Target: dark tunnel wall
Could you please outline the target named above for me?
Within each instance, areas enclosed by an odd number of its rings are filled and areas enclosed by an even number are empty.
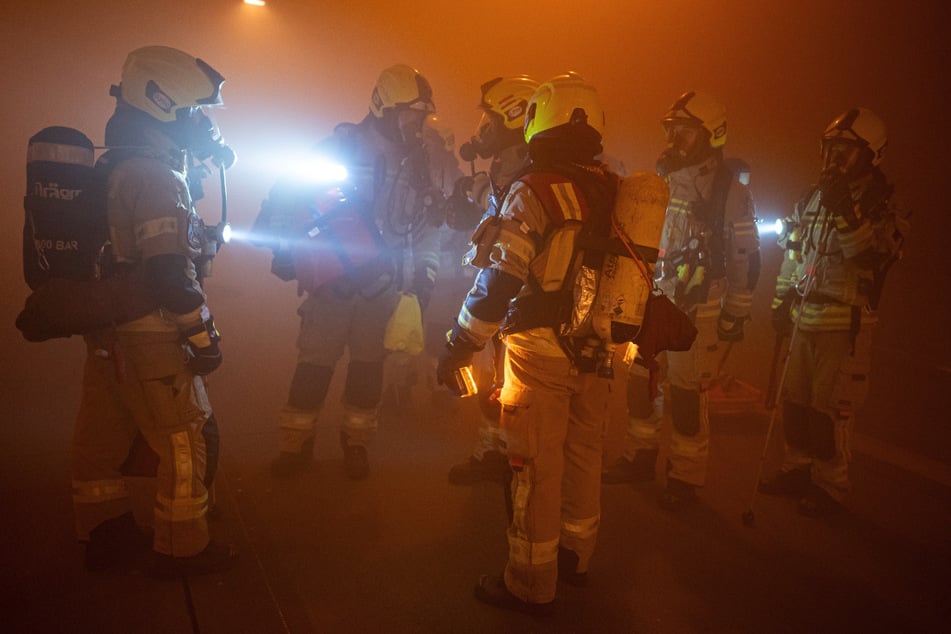
[[[11,324],[27,292],[19,270],[25,143],[34,132],[52,123],[79,127],[98,143],[113,104],[108,92],[128,51],[147,44],[171,44],[207,60],[225,75],[225,107],[216,116],[227,141],[239,152],[239,162],[229,175],[232,223],[247,229],[286,155],[306,148],[342,120],[356,121],[364,115],[372,83],[381,68],[400,61],[417,67],[431,80],[439,113],[454,129],[458,146],[475,128],[479,84],[493,76],[526,72],[542,79],[573,68],[597,86],[608,118],[606,150],[630,171],[650,169],[663,141],[658,120],[671,101],[684,90],[698,88],[716,94],[729,108],[728,155],[745,157],[753,167],[752,186],[760,217],[774,218],[787,211],[818,170],[818,137],[831,118],[856,104],[872,108],[888,123],[891,143],[884,167],[913,216],[914,232],[888,280],[876,348],[872,395],[859,423],[861,432],[915,452],[951,463],[951,435],[946,424],[951,372],[948,297],[951,287],[944,257],[951,229],[945,185],[951,103],[941,83],[949,65],[948,28],[940,2],[761,2],[754,0],[574,3],[444,2],[382,3],[351,0],[269,2],[263,10],[224,0],[150,2],[135,0],[77,3],[58,0],[5,6],[0,35],[2,52],[2,232],[0,340],[7,359],[0,372],[5,390],[16,380],[77,380],[82,348],[76,339],[40,345],[25,343]],[[229,294],[248,310],[218,316],[225,334],[239,326],[268,345],[265,333],[294,330],[294,290],[267,274],[268,254],[235,243],[221,254],[208,289],[212,300]],[[739,375],[762,385],[772,341],[766,308],[780,253],[766,236],[766,266],[747,343],[737,353]],[[229,358],[249,381],[258,370],[250,359]],[[217,213],[214,195],[201,208],[209,220]]]

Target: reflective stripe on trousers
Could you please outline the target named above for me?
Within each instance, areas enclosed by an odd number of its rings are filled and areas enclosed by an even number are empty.
[[[609,381],[591,374],[571,375],[568,359],[534,354],[523,349],[509,348],[505,365],[505,384],[500,397],[503,409],[500,425],[511,461],[516,467],[512,483],[513,520],[508,530],[509,557],[505,572],[505,583],[512,593],[526,601],[544,603],[554,599],[557,576],[557,552],[560,541],[579,555],[578,571],[586,570],[595,546],[600,512],[600,479],[603,437],[611,386]]]

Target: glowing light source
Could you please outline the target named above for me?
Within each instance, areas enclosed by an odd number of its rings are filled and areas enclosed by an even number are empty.
[[[245,4],[262,7],[261,6],[266,6],[266,2],[263,0],[243,0]]]
[[[774,221],[769,221],[757,217],[756,222],[758,226],[758,230],[761,235],[776,235],[778,236],[783,234],[785,230],[785,223],[782,218],[778,218]]]
[[[288,171],[293,179],[300,182],[321,183],[341,183],[347,179],[349,175],[345,166],[326,158],[319,157],[295,161]]]

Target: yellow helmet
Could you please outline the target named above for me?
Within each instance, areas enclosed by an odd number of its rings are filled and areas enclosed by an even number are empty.
[[[513,130],[523,130],[528,103],[538,86],[538,82],[526,75],[518,75],[509,78],[497,77],[484,83],[481,87],[482,99],[480,105],[485,111],[498,114],[506,128]]]
[[[710,95],[700,91],[689,91],[681,95],[671,106],[662,120],[662,125],[668,129],[674,125],[695,125],[705,130],[709,135],[709,144],[711,148],[718,148],[725,145],[727,128],[726,113],[725,107]]]
[[[556,77],[540,85],[530,100],[525,120],[524,134],[526,142],[530,142],[532,138],[541,133],[545,133],[567,124],[586,124],[602,138],[604,131],[604,114],[595,88],[573,71]]]
[[[432,98],[432,90],[430,84],[415,68],[402,64],[397,64],[384,69],[381,73],[373,89],[369,108],[371,113],[377,118],[382,118],[385,110],[396,107],[403,106],[427,112],[435,112],[435,108]]]
[[[196,107],[223,105],[220,92],[224,77],[205,62],[182,51],[167,46],[150,46],[134,50],[128,56],[123,67],[120,85],[112,91],[129,105],[162,122],[175,122],[179,110]]]

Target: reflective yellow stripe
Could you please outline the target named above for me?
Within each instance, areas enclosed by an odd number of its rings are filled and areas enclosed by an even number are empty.
[[[512,256],[515,256],[516,262],[520,260],[526,265],[535,257],[536,251],[534,242],[525,236],[510,232],[504,231],[500,233],[496,243],[503,252],[503,261],[512,262],[513,260]]]
[[[580,205],[575,194],[574,187],[569,183],[555,183],[551,186],[555,196],[560,206],[565,220],[574,220],[579,221],[583,220]]]
[[[552,237],[549,244],[545,267],[540,284],[543,291],[549,292],[561,289],[567,272],[568,267],[571,263],[574,250],[575,230],[564,228],[556,232]]]
[[[145,221],[141,223],[136,227],[135,232],[136,241],[141,242],[161,235],[178,233],[178,219],[173,216],[166,216]]]
[[[175,499],[186,499],[192,496],[193,463],[190,437],[186,431],[172,433],[170,437],[173,449],[173,467],[175,476],[174,485],[174,493]]]
[[[154,510],[155,518],[173,522],[193,520],[204,516],[207,511],[208,495],[204,494],[197,498],[178,498],[172,499],[158,493]]]
[[[29,144],[27,162],[45,161],[79,165],[92,167],[94,163],[94,152],[92,148],[87,148],[66,144],[43,142],[36,142]]]
[[[557,558],[557,553],[559,538],[544,542],[530,542],[520,537],[514,536],[510,536],[509,540],[510,550],[509,556],[514,563],[524,566],[536,566],[554,562]]]
[[[487,339],[493,336],[501,324],[501,322],[490,322],[474,317],[464,304],[460,311],[458,318],[459,325],[481,339]]]
[[[279,414],[279,428],[306,432],[312,430],[316,421],[320,409],[313,410],[283,411]]]
[[[600,517],[601,516],[597,515],[589,518],[579,519],[573,519],[563,518],[561,526],[562,533],[582,540],[594,537],[598,528]]]
[[[72,485],[74,502],[78,504],[91,504],[105,502],[125,498],[129,496],[125,481],[121,479],[111,479],[91,481],[85,481],[73,480]]]
[[[804,307],[793,306],[792,319],[794,324],[798,318],[800,326],[807,330],[847,330],[851,327],[852,319],[852,307],[848,305],[836,304],[818,304],[806,303]],[[802,314],[801,320],[799,316],[800,310]]]

